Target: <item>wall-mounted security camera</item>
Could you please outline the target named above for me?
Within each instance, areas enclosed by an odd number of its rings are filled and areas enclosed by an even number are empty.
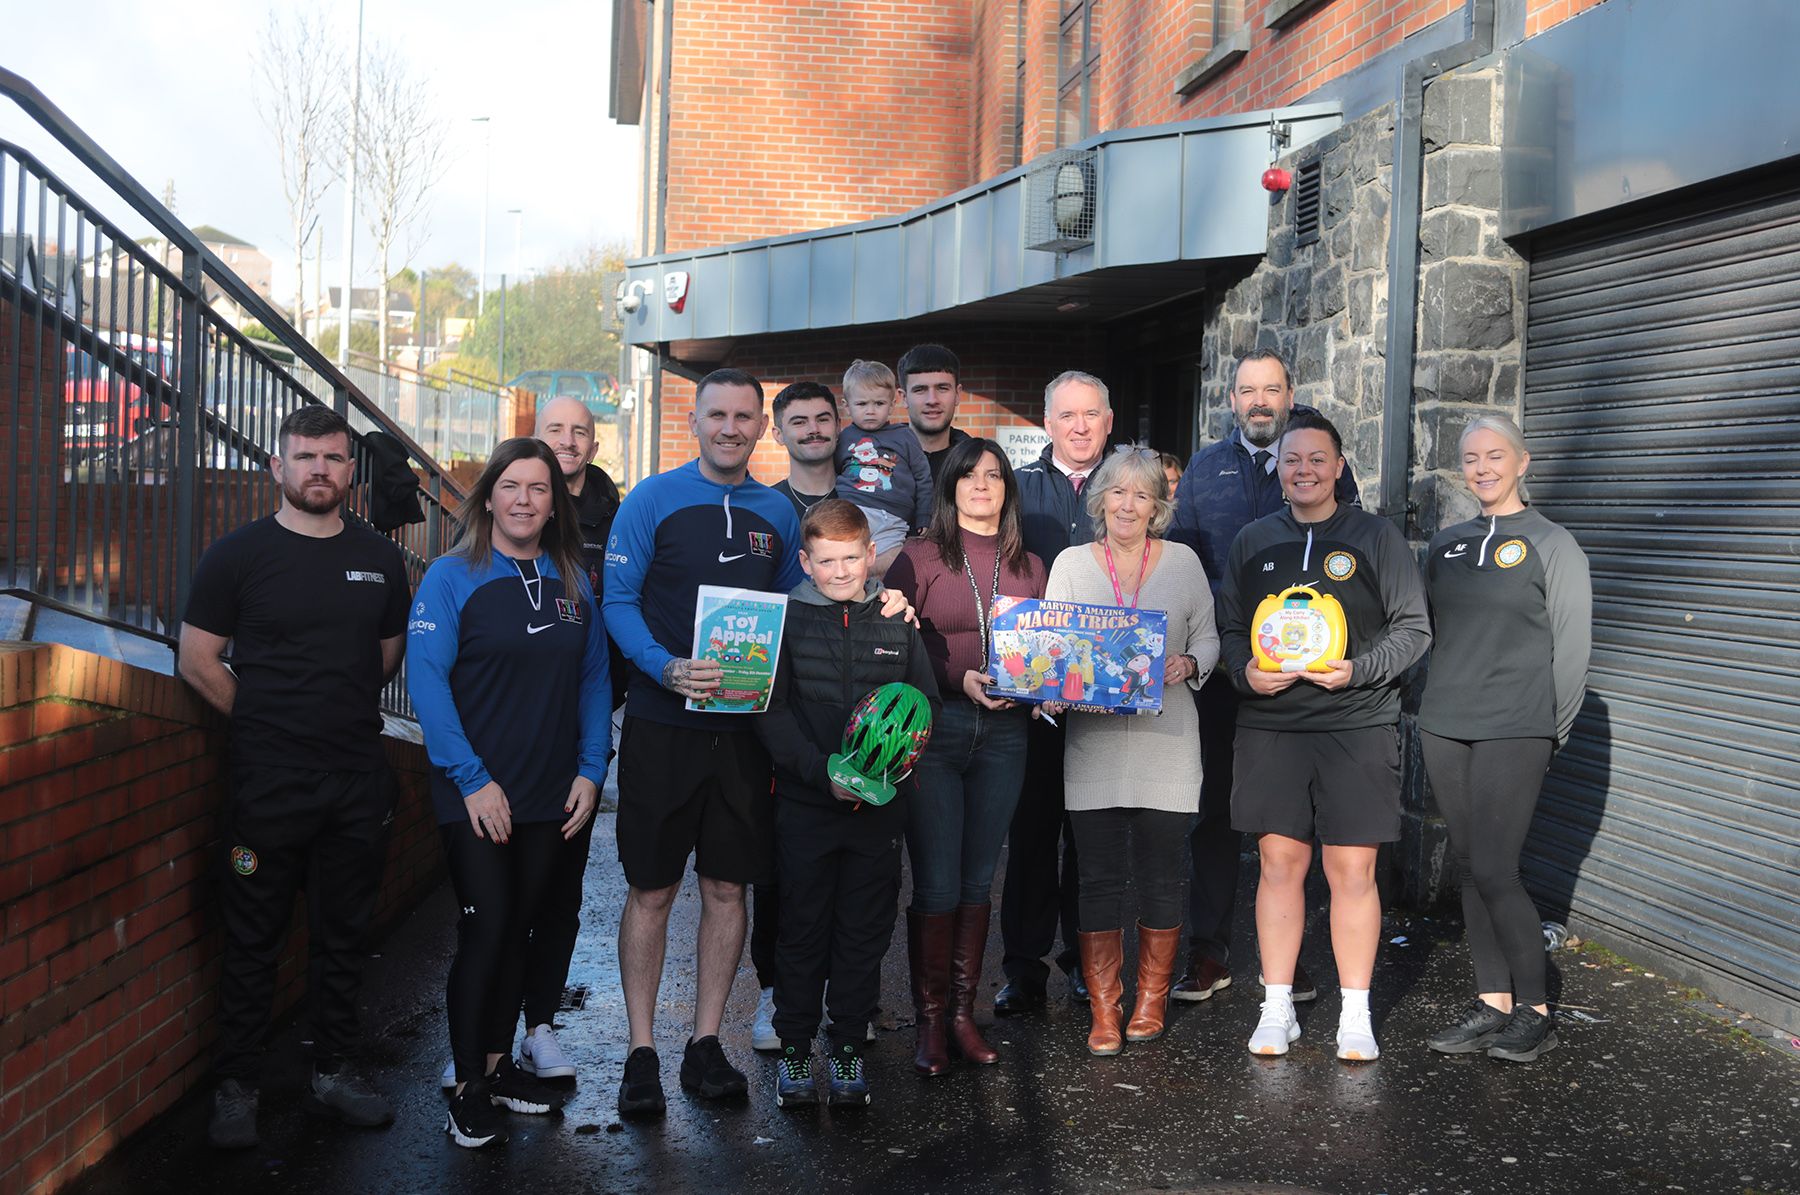
[[[618,303],[621,311],[627,314],[634,314],[642,308],[644,300],[654,289],[654,283],[641,279],[627,283],[621,282],[618,289]]]

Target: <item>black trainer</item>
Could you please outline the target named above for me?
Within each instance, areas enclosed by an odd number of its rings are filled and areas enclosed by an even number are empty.
[[[212,1113],[208,1129],[208,1140],[216,1149],[248,1149],[260,1144],[257,1128],[258,1090],[235,1079],[224,1079],[214,1092]]]
[[[619,1091],[617,1106],[620,1115],[655,1115],[665,1111],[666,1104],[663,1088],[660,1081],[659,1058],[654,1048],[647,1046],[634,1049],[627,1058]]]
[[[313,1112],[331,1116],[345,1124],[360,1127],[381,1127],[392,1123],[394,1118],[392,1107],[384,1097],[363,1080],[345,1069],[331,1072],[314,1072],[311,1081],[308,1106]]]
[[[716,1035],[688,1041],[679,1073],[680,1082],[683,1087],[706,1098],[740,1097],[748,1093],[747,1077],[728,1062]]]
[[[1486,1049],[1508,1023],[1510,1015],[1477,998],[1471,1001],[1457,1022],[1431,1035],[1427,1040],[1428,1047],[1440,1053],[1457,1054],[1477,1052]]]
[[[522,1070],[511,1057],[503,1057],[493,1072],[486,1079],[492,1101],[515,1112],[527,1114],[547,1114],[560,1111],[572,1093],[554,1086]]]
[[[1487,1048],[1487,1056],[1514,1062],[1529,1063],[1558,1046],[1559,1042],[1553,1020],[1550,1016],[1538,1012],[1529,1005],[1517,1005],[1509,1020]]]
[[[1295,965],[1289,1000],[1297,1004],[1316,1000],[1318,995],[1317,986],[1301,963],[1297,960]]]
[[[508,1136],[503,1115],[495,1105],[487,1080],[479,1079],[466,1083],[461,1093],[455,1095],[450,1103],[444,1128],[455,1145],[472,1149],[506,1143]]]

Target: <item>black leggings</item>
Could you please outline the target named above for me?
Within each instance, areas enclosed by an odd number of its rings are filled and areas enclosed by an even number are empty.
[[[1511,993],[1518,1004],[1535,1005],[1546,1003],[1544,943],[1539,913],[1520,878],[1519,862],[1554,744],[1548,738],[1459,741],[1421,732],[1422,754],[1436,800],[1445,820],[1461,874],[1462,903],[1479,993]]]
[[[530,930],[525,968],[527,979],[524,995],[525,1027],[528,1032],[537,1025],[552,1024],[561,1001],[579,931],[585,872],[587,868],[595,819],[591,816],[573,838],[562,843]]]
[[[1181,925],[1187,866],[1187,837],[1192,815],[1151,809],[1110,808],[1070,812],[1079,868],[1079,926],[1084,933],[1122,928],[1126,918],[1124,899],[1128,884],[1137,894],[1140,909],[1137,920],[1150,929],[1169,929]]]
[[[449,972],[446,995],[450,1041],[459,1083],[483,1076],[487,1054],[509,1054],[524,991],[535,983],[527,973],[527,936],[566,847],[557,821],[513,825],[511,840],[503,845],[477,838],[468,820],[462,819],[440,827],[450,875],[460,909],[457,950]]]

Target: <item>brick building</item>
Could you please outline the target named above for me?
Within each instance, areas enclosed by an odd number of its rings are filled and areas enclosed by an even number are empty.
[[[1782,0],[1213,0],[867,0],[831,5],[748,0],[616,0],[614,118],[643,126],[641,255],[629,265],[624,326],[637,366],[636,476],[688,459],[692,380],[719,364],[751,369],[769,385],[837,378],[853,356],[893,359],[911,343],[940,339],[963,355],[969,396],[957,424],[977,434],[1037,424],[1043,382],[1063,368],[1089,368],[1113,385],[1117,434],[1185,455],[1225,429],[1224,387],[1235,356],[1254,346],[1280,347],[1295,364],[1300,394],[1340,423],[1365,501],[1420,540],[1472,510],[1456,465],[1456,434],[1471,415],[1496,408],[1520,417],[1534,456],[1535,501],[1574,531],[1593,561],[1597,596],[1594,682],[1575,740],[1552,772],[1527,859],[1540,904],[1784,1024],[1800,1023],[1800,947],[1790,868],[1800,833],[1800,774],[1787,729],[1800,714],[1800,604],[1757,596],[1791,560],[1800,505],[1792,480],[1800,454],[1800,195],[1794,188],[1800,82],[1777,48],[1800,43],[1800,11]],[[1399,870],[1422,899],[1439,890],[1447,846],[1415,766]],[[1774,601],[1783,635],[1730,635],[1735,613]],[[768,444],[752,466],[773,481],[786,461]],[[1290,187],[1269,192],[1260,181],[1271,165],[1288,171]]]

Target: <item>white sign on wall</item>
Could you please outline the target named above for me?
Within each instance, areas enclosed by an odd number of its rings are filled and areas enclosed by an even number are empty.
[[[1016,469],[1039,458],[1050,441],[1047,432],[1040,426],[1013,426],[1000,428],[994,437],[1006,453],[1010,464]]]

